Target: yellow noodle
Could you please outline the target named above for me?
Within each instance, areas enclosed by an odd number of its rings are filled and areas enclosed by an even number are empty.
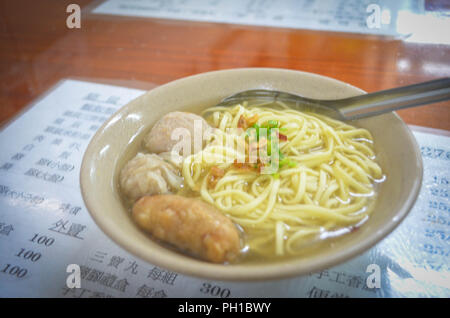
[[[200,153],[183,159],[182,173],[186,186],[206,201],[214,205],[242,227],[248,239],[247,245],[251,253],[269,256],[299,255],[303,247],[319,239],[322,233],[357,225],[367,219],[374,206],[375,180],[381,180],[383,176],[381,168],[375,161],[372,137],[369,131],[320,115],[300,112],[289,108],[284,103],[278,102],[250,106],[246,103],[232,107],[211,107],[203,113],[208,122],[217,129],[215,136]],[[280,142],[279,148],[284,157],[296,164],[282,167],[274,174],[261,174],[255,170],[237,169],[233,163],[241,153],[233,149],[245,134],[234,134],[227,139],[227,129],[231,128],[236,129],[241,115],[250,118],[255,115],[258,119],[257,124],[261,125],[270,120],[276,120],[282,129],[281,133],[287,137],[287,141]],[[209,170],[213,165],[225,170],[225,175],[217,181],[214,186],[208,186]]]

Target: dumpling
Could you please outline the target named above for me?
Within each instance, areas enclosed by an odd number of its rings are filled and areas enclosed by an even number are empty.
[[[178,170],[169,163],[163,160],[162,158],[155,154],[147,154],[139,153],[125,165],[121,171],[119,181],[121,189],[127,198],[133,202],[145,195],[162,194],[170,193],[180,187],[182,183],[182,179]]]

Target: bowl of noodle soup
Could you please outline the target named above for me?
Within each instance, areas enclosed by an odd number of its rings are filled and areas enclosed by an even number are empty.
[[[285,91],[316,99],[338,99],[365,93],[354,86],[326,77],[298,71],[263,68],[247,68],[203,73],[165,84],[142,95],[118,111],[101,127],[93,138],[84,156],[81,171],[81,187],[84,201],[95,222],[112,240],[131,253],[152,264],[188,275],[219,280],[267,280],[302,275],[325,269],[350,259],[367,250],[394,230],[411,209],[419,193],[422,177],[422,163],[419,148],[410,130],[394,112],[352,122],[343,122],[320,115],[293,110],[285,102],[271,103],[253,100],[225,107],[214,106],[225,97],[244,90],[259,88]],[[182,183],[180,187],[169,189],[174,196],[203,202],[201,207],[195,206],[193,215],[207,205],[212,207],[235,225],[239,236],[239,253],[233,253],[233,258],[214,258],[217,253],[185,253],[174,247],[184,228],[172,229],[178,233],[144,232],[142,213],[152,209],[154,214],[160,213],[153,195],[145,205],[137,197],[130,201],[123,189],[131,177],[123,181],[123,170],[131,170],[133,161],[142,166],[148,165],[147,159],[154,155],[145,149],[149,133],[162,117],[175,112],[192,113],[202,117],[213,131],[199,151],[182,157],[175,165]],[[191,232],[204,233],[194,228]],[[196,219],[197,224],[206,224]]]

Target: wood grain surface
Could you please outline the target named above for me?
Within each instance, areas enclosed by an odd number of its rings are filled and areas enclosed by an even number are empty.
[[[0,0],[0,7],[0,125],[10,119],[22,109],[64,77],[78,78],[109,83],[131,83],[139,88],[151,87],[193,74],[214,70],[244,67],[277,67],[312,72],[342,80],[369,92],[450,76],[450,47],[446,45],[409,43],[394,38],[344,33],[180,21],[172,20],[120,17],[92,14],[91,10],[99,1],[79,0],[75,2],[82,7],[81,29],[70,29],[66,28],[66,6],[76,1],[54,0]],[[399,115],[409,124],[450,130],[450,102],[436,104],[398,111]]]

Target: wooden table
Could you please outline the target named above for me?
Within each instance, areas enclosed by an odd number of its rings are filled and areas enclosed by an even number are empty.
[[[99,2],[87,0],[76,0],[83,10],[80,29],[67,29],[66,24],[66,6],[75,1],[57,0],[0,0],[0,106],[0,125],[10,119],[31,102],[61,79],[71,77],[118,84],[131,83],[139,88],[147,88],[193,74],[214,70],[244,67],[273,67],[307,71],[335,78],[349,83],[369,92],[420,82],[450,75],[450,47],[445,45],[408,43],[392,38],[344,33],[313,31],[154,19],[116,17],[90,14],[90,9]],[[399,115],[409,124],[450,130],[450,102],[398,111]]]

